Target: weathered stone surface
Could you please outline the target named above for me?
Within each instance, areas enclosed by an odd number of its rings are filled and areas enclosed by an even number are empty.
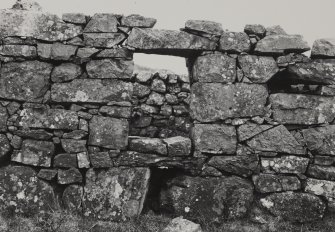
[[[281,156],[283,157],[275,158],[261,158],[261,167],[263,172],[266,173],[305,173],[306,170],[309,162],[308,158],[299,157],[295,156]]]
[[[70,186],[66,187],[63,193],[62,197],[62,201],[65,208],[65,209],[75,212],[81,213],[81,209],[82,199],[84,194],[83,189],[83,187],[79,185],[68,185]]]
[[[236,53],[247,52],[249,51],[251,46],[249,38],[247,34],[243,32],[223,32],[220,37],[219,50],[222,51]]]
[[[247,24],[244,28],[244,32],[249,35],[255,35],[259,37],[259,38],[263,38],[266,32],[266,30],[264,26],[259,24]]]
[[[316,195],[323,196],[327,198],[335,198],[335,181],[321,180],[310,178],[308,178],[306,183],[305,190],[305,191]]]
[[[195,124],[193,129],[192,138],[195,146],[195,150],[199,151],[203,153],[218,154],[234,154],[236,151],[237,140],[235,127],[233,126],[214,124]]]
[[[304,38],[300,35],[285,35],[282,34],[278,35],[270,35],[265,37],[256,44],[255,52],[261,54],[281,54],[293,52],[296,53],[302,53],[306,51],[310,50],[310,48],[307,42],[302,39]]]
[[[193,66],[193,80],[201,82],[212,82],[233,83],[236,78],[236,59],[232,58],[227,55],[220,53],[213,53],[215,54],[210,54],[202,56],[198,56]]]
[[[261,204],[266,208],[273,214],[281,217],[285,220],[303,222],[318,220],[322,218],[324,214],[326,206],[320,198],[314,195],[306,193],[285,192],[283,193],[275,193],[268,196],[260,200]]]
[[[308,83],[327,84],[325,85],[331,84],[335,84],[335,63],[333,62],[327,62],[327,60],[326,59],[324,63],[319,60],[313,60],[313,61],[301,63],[298,63],[291,65],[288,66],[288,72],[292,74],[291,78],[297,80]]]
[[[32,37],[40,40],[51,41],[62,41],[70,39],[75,37],[82,33],[82,27],[64,23],[59,17],[55,15],[37,11],[18,10],[12,9],[7,9],[5,10],[0,10],[0,32],[1,38],[12,36],[25,37]]]
[[[251,140],[247,141],[248,146],[258,151],[275,152],[285,153],[292,154],[305,154],[305,150],[303,147],[283,125],[280,125],[273,128],[267,130],[259,134],[254,136]]]
[[[264,114],[264,108],[268,93],[266,87],[262,85],[238,83],[233,85],[225,85],[218,83],[194,83],[191,88],[191,101],[190,106],[191,112],[191,116],[195,119],[202,122],[208,122],[235,117],[250,117]]]
[[[165,93],[166,91],[166,86],[163,80],[159,79],[157,79],[157,78],[153,80],[151,84],[151,90],[161,93]]]
[[[65,83],[53,84],[51,88],[51,99],[56,102],[76,102],[99,103],[107,103],[111,101],[129,101],[131,98],[133,90],[132,84],[125,82],[117,80],[110,80],[88,79],[76,79],[71,82]]]
[[[24,130],[20,130],[14,131],[14,134],[19,136],[23,138],[25,138],[37,140],[48,140],[52,138],[53,134],[49,133],[46,131],[42,129],[33,130],[29,129],[22,129]]]
[[[110,154],[107,152],[94,152],[89,154],[90,160],[93,167],[94,168],[108,168],[113,167],[113,163],[111,159]]]
[[[62,19],[65,23],[66,22],[74,24],[86,24],[86,16],[84,14],[80,13],[66,13],[62,14]]]
[[[272,125],[260,125],[255,123],[249,122],[246,123],[242,125],[237,128],[237,132],[239,141],[244,141],[249,139],[269,129],[273,127]]]
[[[208,178],[206,179],[198,177],[180,176],[171,180],[167,190],[161,192],[160,200],[161,206],[167,209],[173,210],[176,214],[194,218],[203,218],[210,222],[214,221],[221,222],[226,219],[233,219],[245,216],[250,205],[253,200],[253,187],[251,183],[241,178],[237,177]]]
[[[45,182],[38,179],[35,172],[32,168],[28,167],[18,166],[8,166],[0,168],[0,178],[2,181],[0,188],[0,195],[2,196],[0,199],[0,208],[2,212],[7,212],[29,216],[35,215],[39,213],[45,212],[49,212],[53,210],[57,210],[59,206],[58,205],[53,190],[51,186]]]
[[[26,61],[19,63],[7,63],[2,65],[0,73],[0,97],[3,98],[22,101],[34,101],[32,102],[40,101],[49,88],[49,82],[50,74],[52,69],[52,65],[50,64],[38,61]]]
[[[195,31],[210,34],[219,36],[223,33],[222,24],[217,22],[202,20],[187,20],[185,24],[185,29],[183,30],[192,32]]]
[[[0,47],[0,55],[7,56],[20,57],[29,58],[33,58],[37,56],[37,51],[35,46],[23,45],[3,45],[1,46]]]
[[[321,39],[315,40],[312,47],[311,56],[316,57],[320,57],[335,58],[335,38],[324,38],[326,39]]]
[[[0,103],[0,132],[6,132],[7,130],[7,125],[8,113],[6,109],[6,107],[3,107]],[[0,90],[1,92],[1,88]]]
[[[190,155],[191,149],[191,140],[188,138],[180,136],[175,136],[177,137],[173,137],[167,138],[163,140],[164,142],[167,146],[168,155],[171,156],[186,156]]]
[[[39,43],[37,45],[37,51],[39,56],[43,59],[48,59],[66,61],[68,60],[75,55],[77,50],[77,46],[70,45],[66,45],[61,43],[45,44]]]
[[[12,9],[24,10],[37,11],[42,11],[42,7],[36,2],[32,0],[17,0],[15,4],[12,7]]]
[[[208,165],[213,167],[221,171],[245,177],[249,176],[258,171],[259,167],[258,162],[259,162],[258,157],[255,153],[246,147],[240,146],[239,146],[237,150],[237,154],[234,156],[214,156],[208,161]]]
[[[250,55],[242,55],[237,58],[242,69],[244,76],[248,78],[251,82],[256,83],[265,83],[271,79],[279,70],[276,61],[271,57],[260,56]]]
[[[291,191],[298,190],[301,188],[301,184],[299,179],[295,176],[282,176],[270,174],[260,174],[252,177],[256,191],[263,193],[277,192],[286,191]]]
[[[82,175],[78,169],[74,168],[70,168],[70,169],[63,170],[65,169],[59,169],[58,171],[57,182],[60,184],[69,184],[78,183],[82,183],[83,179]]]
[[[178,217],[173,219],[172,219],[170,223],[164,228],[162,232],[202,232],[201,226],[200,225],[186,219],[183,219],[183,217]]]
[[[155,25],[157,20],[153,18],[144,17],[140,15],[136,14],[131,14],[133,15],[123,16],[121,19],[121,24],[122,26],[131,27],[147,28],[151,28]]]
[[[93,16],[88,23],[84,30],[84,32],[96,32],[94,33],[101,32],[117,32],[117,25],[119,24],[116,16],[117,15],[105,13],[98,13],[94,15]]]
[[[91,119],[89,126],[90,132],[88,144],[98,146],[104,147],[112,149],[124,149],[127,145],[128,141],[128,137],[129,125],[126,119],[121,119],[111,118],[107,117],[95,116]]]
[[[314,164],[319,165],[326,166],[330,166],[334,164],[335,164],[335,157],[333,156],[321,156],[317,155],[315,156],[314,157]]]
[[[90,60],[91,57],[97,54],[97,53],[101,50],[96,48],[90,47],[82,47],[84,48],[79,48],[77,51],[76,56],[82,59],[79,60],[82,62],[82,63],[86,61]]]
[[[78,122],[79,124],[78,116],[76,112],[67,110],[59,109],[42,109],[26,108],[21,111],[18,123],[18,125],[24,128],[36,128],[59,129],[69,129],[74,130],[78,128]]]
[[[69,154],[65,153],[63,154],[59,154],[54,157],[54,159],[53,166],[59,168],[65,168],[78,167],[77,162],[77,154]]]
[[[4,134],[0,134],[0,160],[3,160],[9,153],[11,149],[10,143],[8,139]]]
[[[140,50],[147,53],[178,55],[182,56],[191,51],[211,50],[215,50],[216,46],[215,42],[208,39],[181,31],[166,30],[148,29],[133,28],[127,40],[126,44],[130,47]]]
[[[322,166],[311,164],[308,167],[306,174],[311,177],[319,179],[327,180],[331,180],[334,181],[335,179],[335,167],[331,166]]]
[[[101,51],[101,52],[96,55],[97,58],[117,58],[129,60],[132,60],[133,56],[133,53],[128,49],[123,47],[121,48],[117,48],[105,49]]]
[[[114,47],[119,44],[126,39],[126,36],[122,33],[84,33],[84,42],[86,46],[89,46],[103,48],[110,48]]]
[[[129,142],[129,149],[133,151],[141,152],[146,153],[155,153],[161,155],[167,155],[167,146],[161,139],[155,138],[138,138],[136,139],[131,139]]]
[[[61,139],[61,144],[63,149],[68,153],[76,153],[83,152],[87,151],[86,146],[86,140],[67,139]]]
[[[320,127],[310,128],[302,130],[303,136],[306,142],[308,148],[313,154],[320,155],[331,155],[335,156],[335,125],[326,125],[328,126]]]
[[[97,78],[102,79],[111,78],[126,79],[130,79],[133,73],[134,66],[134,62],[133,61],[114,59],[104,59],[102,60],[93,60],[88,63],[86,67],[87,71],[88,74],[90,78]]]
[[[55,178],[57,174],[57,170],[53,169],[42,169],[38,172],[37,177],[44,180],[50,181],[54,179],[55,179]]]
[[[60,65],[55,67],[52,72],[51,75],[51,80],[54,82],[64,82],[72,80],[78,77],[82,74],[82,70],[80,66],[72,63],[63,63]]]
[[[14,151],[11,158],[12,161],[21,163],[34,166],[50,167],[51,165],[51,161],[54,154],[55,148],[53,143],[51,142],[46,141],[30,140],[24,140],[22,144],[22,148],[18,151]]]
[[[77,153],[78,168],[90,168],[90,162],[89,157],[87,152],[79,152],[81,153]]]
[[[89,169],[86,175],[86,183],[84,187],[83,208],[84,215],[93,218],[116,221],[120,221],[130,217],[136,216],[141,213],[148,188],[150,174],[150,170],[147,168],[112,168],[104,170]]]
[[[334,97],[328,97],[297,94],[293,94],[279,93],[277,94],[272,94],[269,99],[273,109],[274,110],[273,115],[274,120],[282,124],[291,124],[308,125],[317,124],[328,123],[333,121],[335,117],[335,106]]]
[[[275,25],[273,26],[267,27],[266,30],[266,36],[275,35],[287,35],[287,34],[283,28],[279,25]]]

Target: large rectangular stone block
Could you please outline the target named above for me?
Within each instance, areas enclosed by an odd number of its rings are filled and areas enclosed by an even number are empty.
[[[329,123],[333,121],[335,117],[335,97],[328,97],[308,95],[296,94],[279,93],[270,95],[270,102],[272,105],[273,111],[273,118],[278,122],[282,124],[290,124],[309,125],[316,124]]]
[[[26,108],[21,111],[20,116],[18,120],[18,126],[26,128],[35,128],[58,129],[69,129],[74,130],[78,128],[78,124],[79,120],[76,112],[67,110],[59,109],[42,109]]]
[[[211,122],[219,120],[223,120],[228,118],[245,117],[250,117],[264,114],[264,109],[268,94],[267,88],[263,85],[239,83],[230,85],[226,85],[218,83],[199,83],[199,82],[192,85],[191,90],[191,104],[190,102],[191,115],[194,119],[203,122]]]
[[[182,31],[166,30],[151,29],[133,28],[127,40],[127,44],[128,46],[142,51],[148,53],[158,53],[165,54],[178,55],[185,56],[185,53],[193,50],[197,51],[206,50],[215,50],[216,46],[216,42],[210,40],[206,38],[190,34]]]
[[[124,119],[120,119],[112,118],[108,117],[94,116],[91,120],[89,124],[90,134],[88,143],[89,145],[105,147],[111,149],[124,149],[128,143],[128,139],[129,125],[128,121]]]
[[[133,85],[130,83],[112,79],[113,80],[87,79],[76,79],[71,82],[65,83],[61,83],[53,84],[51,88],[51,97],[52,101],[59,102],[76,102],[99,103],[107,103],[111,101],[129,101],[131,98],[133,90]]]

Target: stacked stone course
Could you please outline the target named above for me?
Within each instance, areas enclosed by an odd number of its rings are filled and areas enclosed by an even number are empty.
[[[38,5],[19,1],[13,8],[0,11],[1,62],[0,79],[0,209],[28,215],[61,207],[98,219],[120,221],[141,213],[150,194],[156,169],[172,170],[173,177],[161,180],[166,181],[158,191],[158,211],[167,211],[188,217],[221,221],[249,216],[253,220],[263,223],[270,217],[280,217],[288,220],[302,222],[316,220],[335,210],[335,133],[335,44],[333,39],[320,39],[313,44],[311,58],[304,55],[310,48],[300,35],[289,35],[279,26],[266,28],[261,25],[246,25],[244,32],[225,31],[220,23],[190,19],[180,31],[152,29],[157,20],[137,15],[96,14],[91,17],[78,13],[65,13],[62,18],[42,11]],[[189,76],[166,73],[134,73],[133,52],[181,56],[186,58]]]

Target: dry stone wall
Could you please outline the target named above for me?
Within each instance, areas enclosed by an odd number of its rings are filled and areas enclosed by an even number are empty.
[[[319,39],[313,45],[310,58],[304,55],[310,48],[300,35],[288,35],[280,26],[245,25],[244,32],[224,31],[220,23],[190,19],[180,31],[152,29],[157,20],[137,15],[96,14],[92,16],[76,13],[63,14],[62,18],[42,11],[38,4],[19,0],[12,9],[0,10],[1,63],[0,78],[0,210],[29,215],[60,208],[71,210],[92,218],[121,221],[147,210],[172,213],[191,218],[203,218],[220,222],[224,220],[245,217],[264,223],[271,217],[279,217],[287,220],[303,222],[321,219],[324,215],[335,211],[335,125],[335,42],[331,39]],[[181,56],[186,58],[189,76],[168,73],[134,73],[133,54],[137,52]]]

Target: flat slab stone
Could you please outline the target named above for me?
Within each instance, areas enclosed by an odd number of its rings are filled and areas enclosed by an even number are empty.
[[[247,34],[243,32],[223,32],[221,35],[218,50],[233,53],[249,52],[251,45],[249,38]]]
[[[153,18],[146,17],[136,14],[130,14],[132,15],[124,16],[121,19],[121,25],[124,26],[128,27],[147,28],[151,28],[155,25],[157,20]]]
[[[172,219],[166,227],[164,228],[162,232],[202,232],[202,230],[200,224],[193,223],[193,222],[186,219],[183,219],[183,217],[178,217],[173,219]]]
[[[285,126],[279,124],[279,126],[269,129],[259,134],[254,136],[251,140],[247,141],[248,146],[258,151],[271,152],[275,152],[293,154],[305,154],[305,150],[303,147],[286,128]]]
[[[138,216],[142,211],[144,202],[148,189],[150,174],[150,170],[147,168],[111,168],[103,170],[93,169],[89,169],[86,174],[86,182],[84,188],[84,195],[82,203],[84,215],[91,218],[114,221],[122,221],[131,217]]]
[[[301,184],[299,178],[295,176],[283,176],[270,174],[266,174],[260,173],[262,174],[255,175],[252,177],[255,187],[256,191],[262,193],[269,193],[274,192],[291,191],[298,190],[301,188]]]
[[[37,47],[38,56],[42,58],[43,59],[48,59],[64,61],[70,60],[70,58],[75,56],[78,47],[76,46],[59,43],[47,44],[39,43],[38,42]]]
[[[22,10],[10,9],[0,10],[0,32],[1,38],[12,36],[25,37],[32,37],[36,39],[47,41],[63,41],[68,40],[77,36],[81,34],[82,30],[81,26],[77,26],[72,24],[66,24],[56,15],[51,14],[43,12],[35,11]]]
[[[306,222],[318,220],[322,219],[325,212],[326,206],[324,202],[318,197],[312,194],[307,193],[287,192],[281,193],[275,193],[268,196],[260,200],[261,205],[267,209],[273,214],[281,217],[285,220],[302,222]]]
[[[55,151],[55,148],[53,143],[48,141],[30,140],[24,140],[22,144],[22,148],[18,151],[14,151],[13,155],[12,153],[11,161],[22,163],[28,165],[44,167],[51,167],[51,161]]]
[[[126,45],[133,48],[146,53],[165,54],[185,56],[188,52],[205,50],[215,50],[216,46],[216,42],[209,40],[209,39],[194,35],[181,31],[151,29],[133,28],[127,40]]]
[[[85,14],[81,13],[65,13],[63,14],[62,15],[62,20],[68,23],[77,24],[86,24],[86,18]]]
[[[20,116],[18,122],[18,126],[25,128],[35,128],[58,129],[69,129],[74,130],[78,128],[79,121],[78,116],[76,112],[67,110],[59,109],[40,109],[26,108],[21,111]]]
[[[52,72],[51,75],[51,80],[54,82],[64,82],[72,80],[80,76],[83,72],[80,66],[72,63],[63,63],[60,65],[55,67]]]
[[[37,51],[35,46],[23,45],[3,45],[1,46],[0,47],[0,55],[7,56],[18,57],[31,58],[35,58],[37,55]]]
[[[155,153],[161,155],[167,155],[167,146],[164,142],[163,144],[163,140],[156,138],[146,138],[142,137],[144,138],[131,139],[129,142],[129,149],[133,151],[148,153]]]
[[[335,156],[335,125],[326,125],[328,126],[311,128],[302,130],[303,136],[306,142],[306,144],[308,148],[313,154],[318,155],[328,155]]]
[[[305,191],[316,195],[323,196],[327,198],[335,198],[335,183],[334,181],[322,180],[310,178],[308,178],[306,182]]]
[[[259,54],[281,54],[293,52],[294,53],[302,53],[306,51],[310,50],[310,48],[307,42],[302,39],[304,38],[300,35],[290,35],[278,34],[276,35],[268,35],[261,40],[257,43],[255,48],[255,52]]]
[[[295,94],[279,93],[277,94],[271,94],[269,100],[272,105],[273,113],[273,119],[278,122],[282,124],[288,124],[309,125],[327,123],[329,123],[333,121],[335,117],[335,98],[331,97],[315,96],[311,95]]]
[[[7,166],[0,169],[0,178],[3,182],[0,187],[0,195],[2,196],[0,199],[0,208],[2,212],[6,212],[19,215],[30,216],[45,212],[51,212],[59,209],[55,195],[53,189],[50,185],[43,181],[37,178],[35,171],[31,167],[17,166]]]
[[[187,20],[185,24],[185,31],[191,31],[189,32],[195,31],[209,34],[219,36],[223,33],[222,24],[217,22],[202,20]]]
[[[160,199],[161,207],[171,209],[177,214],[187,217],[198,218],[198,219],[203,218],[210,222],[222,222],[226,219],[235,219],[245,216],[253,200],[253,186],[249,181],[235,176],[231,177],[207,178],[184,176],[179,176],[169,181],[167,189],[161,192]]]
[[[244,76],[245,76],[253,83],[265,83],[271,79],[279,70],[279,69],[275,60],[273,57],[258,56],[252,55],[242,55],[238,57],[238,61],[242,69]]]
[[[321,39],[315,40],[312,47],[311,56],[316,57],[320,57],[335,58],[335,38],[323,38],[325,39]]]
[[[319,179],[335,181],[335,167],[331,166],[324,166],[312,164],[311,163],[308,167],[306,174],[306,175],[310,177]]]
[[[128,141],[128,137],[129,125],[128,121],[124,119],[119,119],[107,117],[95,116],[90,120],[89,127],[90,133],[88,143],[89,145],[105,147],[111,149],[123,149],[127,147]]]
[[[236,130],[234,126],[215,124],[194,124],[192,140],[194,141],[195,150],[199,151],[203,153],[218,154],[235,154],[236,150],[237,143]]]
[[[190,155],[191,151],[191,141],[189,138],[180,136],[177,136],[173,137],[167,138],[163,140],[166,145],[167,145],[168,155],[173,157],[174,156],[186,156]]]
[[[39,102],[47,91],[49,87],[50,74],[52,70],[52,65],[48,63],[37,61],[26,61],[18,63],[16,62],[10,63],[6,63],[2,65],[0,73],[0,98],[4,98],[13,100]]]
[[[243,146],[239,145],[236,154],[232,156],[228,156],[224,155],[220,156],[214,156],[209,159],[208,164],[208,165],[217,169],[225,173],[231,173],[235,175],[246,177],[250,176],[255,173],[259,170],[259,161],[258,157],[250,148]]]
[[[87,63],[86,68],[88,74],[90,78],[107,79],[130,79],[132,76],[134,69],[134,63],[133,61],[118,59],[104,59],[100,60],[91,60],[91,61]]]
[[[305,173],[310,159],[296,156],[281,156],[283,157],[265,158],[261,158],[261,164],[262,172],[267,173]]]
[[[228,118],[245,117],[250,117],[264,114],[264,109],[268,93],[267,88],[263,85],[239,83],[231,85],[225,85],[218,83],[194,83],[191,88],[191,102],[190,104],[191,116],[195,119],[201,122],[211,122]]]
[[[289,65],[287,70],[290,74],[294,74],[290,77],[291,79],[300,81],[304,83],[314,83],[318,84],[331,85],[335,84],[335,62],[328,62],[328,60],[320,61],[322,60],[313,60],[313,61],[301,63],[297,63],[292,65]]]
[[[236,78],[236,59],[233,58],[221,53],[213,53],[215,54],[210,54],[202,56],[197,57],[193,66],[193,80],[201,82],[210,82],[233,83]]]
[[[99,103],[107,103],[111,101],[130,101],[132,94],[133,90],[133,86],[131,83],[125,82],[118,80],[83,79],[76,79],[72,81],[67,83],[61,83],[53,84],[51,88],[51,99],[56,102],[76,102]]]

